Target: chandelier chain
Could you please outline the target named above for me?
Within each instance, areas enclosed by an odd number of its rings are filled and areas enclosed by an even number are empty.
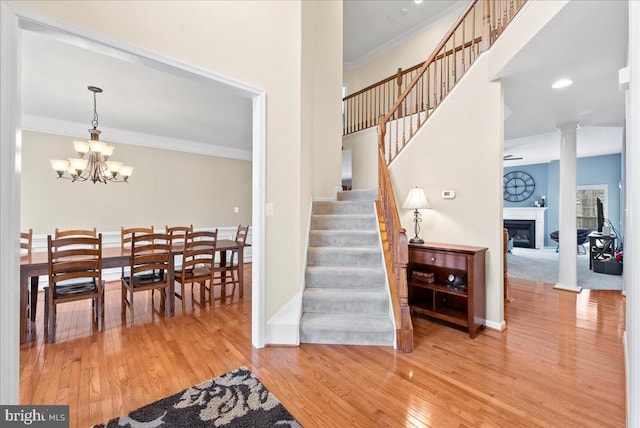
[[[93,102],[94,112],[94,116],[92,122],[93,129],[97,129],[98,125],[98,112],[97,114],[96,92],[93,92],[93,96],[94,104]]]

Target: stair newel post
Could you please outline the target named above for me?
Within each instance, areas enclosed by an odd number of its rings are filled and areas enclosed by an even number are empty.
[[[396,270],[399,275],[397,282],[397,289],[400,306],[401,318],[401,325],[399,329],[398,342],[398,346],[401,351],[409,353],[413,351],[413,330],[409,303],[407,279],[408,251],[408,239],[405,228],[400,228],[398,231],[396,250]]]
[[[491,42],[490,38],[491,36],[490,8],[490,0],[483,0],[483,19],[482,38],[482,42],[481,49],[483,52],[489,49]]]

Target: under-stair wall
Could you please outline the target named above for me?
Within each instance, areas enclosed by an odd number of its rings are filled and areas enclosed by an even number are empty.
[[[563,2],[528,2],[488,52],[482,54],[412,140],[389,167],[396,198],[401,201],[412,187],[423,186],[433,208],[424,213],[421,236],[429,241],[466,244],[488,247],[487,264],[487,327],[501,329],[504,325],[502,297],[502,259],[501,255],[502,209],[503,102],[501,83],[497,79],[513,57],[557,13],[567,4]],[[344,146],[352,148],[354,161],[353,176],[354,187],[360,178],[377,177],[377,165],[372,162],[366,168],[355,157],[357,144],[359,151],[366,153],[377,149],[377,143],[371,140],[375,134],[365,135],[370,131],[362,131],[343,138]],[[413,224],[410,211],[399,209],[403,227],[411,230]],[[443,190],[456,190],[456,199],[442,199]]]

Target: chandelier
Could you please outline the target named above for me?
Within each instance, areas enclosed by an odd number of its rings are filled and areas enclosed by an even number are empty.
[[[124,166],[122,162],[109,160],[115,148],[99,141],[99,135],[101,131],[97,129],[98,125],[98,116],[96,106],[96,97],[97,93],[102,93],[102,89],[94,86],[88,86],[88,90],[93,92],[94,106],[94,116],[92,122],[93,129],[88,129],[91,136],[90,141],[73,141],[74,148],[79,157],[65,160],[50,160],[52,168],[57,172],[59,178],[68,179],[74,181],[84,181],[91,180],[94,184],[97,182],[105,183],[110,182],[126,182],[133,172],[133,167],[129,166]]]

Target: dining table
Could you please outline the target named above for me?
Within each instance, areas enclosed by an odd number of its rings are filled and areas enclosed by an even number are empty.
[[[30,299],[37,299],[37,295],[30,296],[30,283],[32,278],[48,275],[48,252],[33,252],[28,255],[22,255],[20,259],[20,343],[23,344],[35,340],[35,322],[28,317],[28,310]],[[219,253],[221,267],[227,264],[227,251],[237,251],[239,268],[238,278],[239,286],[239,297],[243,297],[243,261],[244,247],[251,245],[230,239],[218,239],[216,243],[215,251]],[[131,259],[130,248],[115,247],[102,247],[102,270],[129,266]],[[169,274],[172,278],[174,277],[173,262],[174,258],[183,254],[183,244],[173,245]],[[165,315],[173,317],[175,310],[175,293],[171,292],[168,298],[169,304]]]

